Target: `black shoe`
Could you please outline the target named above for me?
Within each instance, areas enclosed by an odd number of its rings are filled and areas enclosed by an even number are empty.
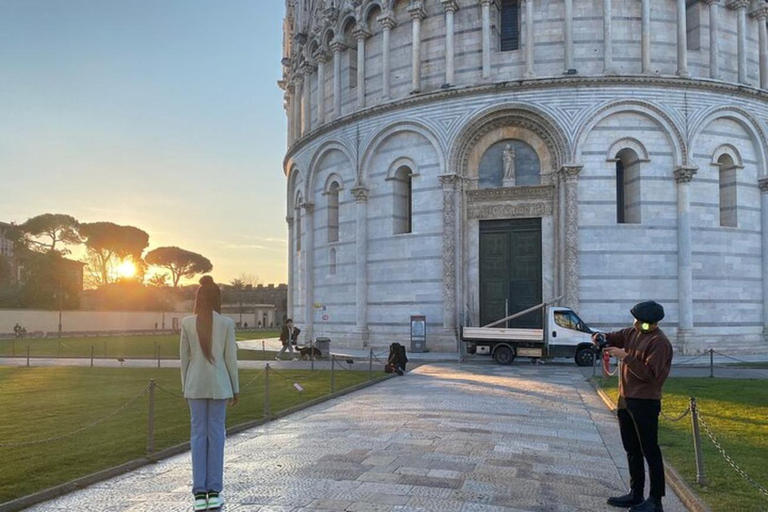
[[[616,507],[620,507],[625,508],[634,506],[643,503],[642,495],[637,496],[631,492],[625,495],[616,497],[609,497],[606,504]]]
[[[396,367],[396,372],[399,376],[403,376],[404,374],[404,372],[402,368],[398,367]]]
[[[630,508],[628,512],[664,512],[663,507],[660,500],[658,500],[652,497],[650,497],[641,503]]]

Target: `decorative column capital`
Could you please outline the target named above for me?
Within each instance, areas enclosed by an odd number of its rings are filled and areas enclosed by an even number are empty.
[[[407,12],[410,14],[412,19],[420,21],[426,17],[426,12],[424,8],[422,2],[415,2],[407,8]]]
[[[295,93],[296,88],[296,84],[295,79],[290,80],[285,86],[285,90],[286,90],[288,95],[293,96]]]
[[[391,10],[387,10],[377,17],[377,21],[381,24],[383,28],[388,29],[392,29],[396,27],[397,23],[394,14]]]
[[[481,0],[480,2],[481,6],[487,6],[494,5],[498,8],[500,7],[499,4],[499,0]]]
[[[761,192],[762,193],[768,193],[768,177],[763,177],[765,178],[759,178],[758,181],[758,185]]]
[[[343,40],[336,38],[335,38],[331,41],[330,46],[331,50],[335,53],[340,53],[347,49],[348,45]]]
[[[718,5],[720,4],[720,0],[701,0],[702,2],[703,3],[709,6],[713,5]]]
[[[307,215],[312,215],[314,212],[315,204],[310,202],[305,202],[300,205],[300,208],[304,210],[305,211]]]
[[[459,10],[459,6],[456,0],[441,0],[441,4],[442,3],[445,10],[446,11],[450,11],[455,13],[455,12]]]
[[[683,184],[691,182],[698,169],[693,166],[685,165],[679,167],[674,170],[674,174],[675,180],[678,184]]]
[[[372,35],[367,24],[363,23],[360,23],[355,26],[352,33],[354,37],[357,41],[365,40],[371,37]]]
[[[575,181],[583,168],[583,165],[564,165],[560,170],[561,175],[565,181]]]
[[[463,179],[459,175],[455,174],[444,174],[437,176],[444,190],[448,189],[452,189],[456,187],[456,185]]]
[[[308,76],[315,72],[317,70],[317,66],[309,62],[305,62],[302,66],[301,68],[301,72],[302,72],[306,80]]]
[[[323,64],[327,62],[329,57],[328,52],[326,48],[320,45],[314,52],[312,56],[315,61],[319,64]]]
[[[751,17],[755,18],[760,21],[765,21],[768,16],[768,5],[762,4],[762,5],[749,13]]]
[[[366,203],[368,199],[369,193],[369,189],[362,185],[363,184],[359,184],[350,189],[357,203]]]
[[[294,222],[294,217],[290,216],[287,216],[286,218],[286,222],[288,225],[288,226],[290,230],[293,226]]]
[[[749,7],[750,3],[750,0],[732,0],[727,3],[728,7],[734,10],[745,10]]]

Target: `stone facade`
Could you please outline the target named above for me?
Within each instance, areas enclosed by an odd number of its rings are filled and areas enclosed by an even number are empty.
[[[765,351],[768,320],[768,138],[768,44],[763,3],[710,1],[688,4],[683,0],[521,0],[519,50],[500,51],[500,3],[494,0],[354,1],[288,0],[285,26],[284,87],[289,128],[286,160],[289,245],[288,312],[310,337],[319,327],[337,343],[355,348],[407,341],[409,315],[426,314],[430,349],[455,350],[460,325],[478,325],[480,304],[480,223],[492,219],[541,218],[543,299],[559,297],[592,326],[608,329],[630,323],[629,306],[643,299],[656,299],[668,310],[664,325],[679,350],[692,353],[715,347],[724,351]],[[540,185],[480,187],[486,152],[505,140],[534,150],[538,158]],[[409,231],[394,233],[393,226],[403,214],[396,199],[403,168],[410,185]],[[328,241],[328,194],[338,189],[338,241]],[[621,164],[625,187],[616,186]],[[627,219],[616,220],[623,202]]]

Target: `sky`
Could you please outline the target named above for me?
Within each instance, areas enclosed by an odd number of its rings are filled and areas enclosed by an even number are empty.
[[[286,134],[283,94],[276,83],[281,77],[283,0],[0,0],[0,221],[20,223],[40,213],[68,213],[82,222],[106,221],[136,226],[150,233],[150,248],[170,245],[201,253],[213,261],[213,278],[224,283],[243,273],[255,275],[265,284],[287,282],[287,230],[285,220],[285,180],[282,170]]]

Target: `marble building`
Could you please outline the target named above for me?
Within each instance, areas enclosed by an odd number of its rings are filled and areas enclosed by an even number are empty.
[[[649,298],[661,302],[668,313],[663,325],[678,350],[691,354],[713,347],[728,353],[765,350],[768,319],[768,138],[768,41],[765,3],[738,0],[287,0],[284,32],[283,81],[288,127],[288,149],[285,161],[289,239],[288,313],[308,336],[325,334],[338,346],[377,347],[408,340],[410,315],[426,315],[430,350],[456,350],[459,326],[483,324],[555,296],[592,326],[607,329],[628,324],[630,305]],[[515,325],[536,326],[533,316]]]

